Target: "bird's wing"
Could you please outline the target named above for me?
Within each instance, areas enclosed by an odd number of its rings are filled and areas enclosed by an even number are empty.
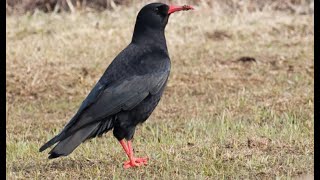
[[[91,104],[95,102],[103,91],[106,86],[106,85],[98,81],[97,83],[85,99],[81,104],[77,112],[69,122],[68,122],[64,128],[64,130],[68,129],[71,125],[73,125],[81,114],[86,108],[90,107]]]
[[[150,94],[156,94],[163,86],[168,78],[169,72],[160,72],[162,73],[157,73],[142,75],[136,75],[115,83],[108,85],[108,87],[104,87],[98,83],[97,84],[84,101],[76,114],[77,118],[72,118],[72,120],[68,123],[64,129],[69,131],[71,133],[88,124],[99,121],[107,117],[117,113],[123,110],[129,110],[133,108],[138,104]]]

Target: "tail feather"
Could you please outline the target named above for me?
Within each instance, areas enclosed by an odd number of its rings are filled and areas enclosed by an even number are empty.
[[[72,135],[61,141],[48,153],[50,154],[49,159],[56,158],[60,156],[66,156],[68,155],[77,147],[84,141],[96,130],[99,125],[99,123],[95,123],[85,127],[79,130]]]
[[[59,134],[46,143],[44,145],[40,147],[39,152],[41,152],[45,150],[54,144],[59,141],[61,141],[65,138],[69,136],[66,133],[66,132],[69,128],[69,127],[75,123],[77,118],[79,117],[79,113],[77,113],[64,128]]]
[[[62,134],[59,134],[53,138],[42,146],[40,147],[39,152],[41,152],[48,148],[57,142],[60,141],[61,135]]]
[[[113,128],[113,120],[111,117],[110,119],[103,121],[102,121],[88,125],[80,129],[68,136],[62,134],[67,134],[66,132],[62,132],[61,135],[58,135],[52,139],[40,148],[40,152],[44,150],[52,145],[57,142],[59,143],[48,153],[50,154],[49,159],[56,158],[60,156],[67,156],[83,142],[89,139],[93,138],[97,136],[101,136],[102,134],[107,132]]]

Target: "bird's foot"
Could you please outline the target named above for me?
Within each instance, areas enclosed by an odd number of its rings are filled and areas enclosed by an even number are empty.
[[[148,158],[134,158],[133,161],[129,161],[131,160],[125,162],[124,164],[124,168],[126,169],[132,167],[137,167],[142,165],[146,165],[148,160]]]

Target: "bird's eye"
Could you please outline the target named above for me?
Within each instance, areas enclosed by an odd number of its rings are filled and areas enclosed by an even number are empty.
[[[153,9],[155,10],[153,11],[158,12],[159,10],[159,8],[157,7]]]

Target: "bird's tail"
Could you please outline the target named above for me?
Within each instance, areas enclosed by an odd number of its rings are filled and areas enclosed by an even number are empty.
[[[111,119],[106,121],[94,123],[86,126],[78,130],[67,137],[63,137],[64,132],[63,132],[52,139],[42,146],[39,151],[41,152],[57,142],[59,143],[48,153],[50,154],[49,159],[56,158],[62,156],[66,156],[68,155],[83,142],[88,139],[98,136],[99,136],[113,128],[113,124]]]
[[[99,124],[100,123],[96,123],[85,127],[79,130],[65,139],[59,142],[49,153],[50,154],[49,159],[56,158],[60,156],[66,156],[68,155],[77,147],[84,141],[88,138],[97,127]]]
[[[42,146],[40,147],[39,152],[41,152],[48,148],[57,142],[60,141],[62,133],[59,134],[50,140]]]

